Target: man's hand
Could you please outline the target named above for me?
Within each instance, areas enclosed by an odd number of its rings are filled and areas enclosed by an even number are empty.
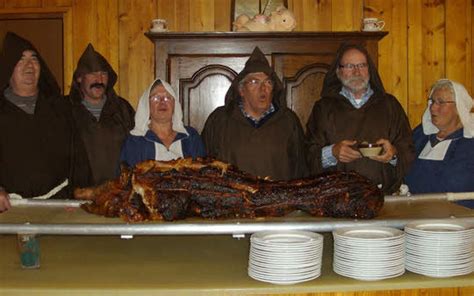
[[[380,139],[375,143],[384,145],[383,146],[383,154],[376,156],[371,156],[370,158],[372,159],[380,162],[387,163],[396,155],[397,155],[397,151],[396,147],[391,144],[388,140],[384,139]]]
[[[9,199],[8,193],[2,188],[0,188],[0,213],[6,211],[11,208],[11,205]]]
[[[342,141],[334,145],[332,149],[333,156],[340,162],[345,163],[349,163],[353,161],[362,157],[362,156],[359,151],[353,149],[351,146],[357,143],[357,141],[345,140]]]

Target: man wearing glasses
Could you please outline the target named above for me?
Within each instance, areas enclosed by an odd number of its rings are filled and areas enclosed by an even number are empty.
[[[275,180],[285,180],[303,177],[307,173],[304,149],[304,136],[302,127],[296,114],[287,107],[284,90],[281,82],[260,49],[255,48],[244,68],[233,81],[225,97],[225,106],[220,107],[213,111],[207,120],[202,135],[208,155],[237,166],[240,169],[257,176],[269,177]]]
[[[363,46],[345,44],[338,50],[335,60],[328,70],[324,81],[321,97],[315,104],[307,124],[307,138],[309,142],[309,149],[308,156],[310,171],[314,174],[329,170],[355,171],[367,177],[377,184],[381,184],[384,193],[390,194],[398,190],[404,176],[414,156],[414,150],[411,135],[411,130],[406,114],[396,98],[385,92],[384,88],[376,68]],[[383,147],[380,155],[368,157],[363,157],[356,146],[364,142],[378,144]]]

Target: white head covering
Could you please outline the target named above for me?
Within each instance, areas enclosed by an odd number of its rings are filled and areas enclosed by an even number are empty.
[[[174,131],[188,135],[183,123],[183,115],[181,106],[179,102],[179,99],[170,84],[161,79],[155,79],[145,91],[140,98],[135,116],[135,127],[130,133],[136,136],[144,136],[149,128],[150,119],[149,100],[149,96],[153,86],[159,80],[166,90],[174,99],[175,104],[174,107],[174,112],[172,118],[172,128]]]
[[[451,80],[445,79],[439,79],[435,85],[439,82],[447,81],[452,85],[454,92],[454,98],[456,102],[456,107],[461,121],[463,125],[465,138],[474,138],[474,114],[470,112],[473,106],[473,100],[472,98],[462,84]],[[422,120],[423,131],[426,135],[438,133],[439,129],[431,122],[430,106],[428,102],[428,105],[423,115]],[[431,97],[434,91],[432,86],[429,97]]]

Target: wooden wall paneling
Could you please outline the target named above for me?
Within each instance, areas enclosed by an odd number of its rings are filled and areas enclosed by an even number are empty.
[[[230,24],[231,17],[231,0],[214,0],[214,31],[220,31],[224,32],[228,31],[232,31],[232,28]]]
[[[64,89],[64,94],[68,94],[70,90],[72,79],[73,73],[76,66],[73,57],[73,13],[72,8],[68,8],[63,14],[63,41],[64,45],[63,52],[64,82],[63,91]]]
[[[407,18],[406,14],[407,0],[396,1],[396,0],[389,1],[379,0],[366,0],[365,17],[376,17],[385,20],[385,29],[391,33],[379,43],[379,62],[378,69],[386,90],[397,98],[405,109],[408,103],[407,92],[407,65],[406,61],[407,57],[407,35],[406,37]]]
[[[176,14],[177,24],[176,31],[181,32],[188,32],[192,31],[190,25],[190,1],[192,0],[176,0]]]
[[[7,0],[0,0],[0,9],[4,9],[5,7],[5,1]]]
[[[361,29],[361,25],[364,13],[363,9],[364,7],[364,0],[353,0],[353,30],[356,31],[362,30]]]
[[[95,44],[93,44],[95,49],[104,56],[118,75],[119,69],[119,30],[118,25],[119,21],[118,10],[118,4],[117,0],[102,0],[100,1],[96,1],[96,28],[95,28],[97,36]],[[118,86],[115,90],[119,91]],[[120,76],[118,78],[120,82]]]
[[[214,31],[214,1],[206,0],[194,0],[190,2],[189,11],[190,9],[190,31],[195,32],[199,32]]]
[[[303,0],[304,12],[304,31],[332,31],[332,9],[333,9],[331,0]]]
[[[168,29],[171,31],[176,31],[178,26],[177,22],[179,22],[179,18],[176,17],[176,12],[177,10],[176,5],[176,1],[172,0],[157,0],[157,12],[153,19],[156,18],[165,19],[167,22]]]
[[[332,25],[332,5],[330,0],[289,0],[288,3],[289,9],[293,11],[297,22],[297,26],[296,31],[331,31]]]
[[[469,91],[471,88],[471,42],[470,34],[471,28],[471,0],[459,0],[457,1],[446,1],[446,77],[459,82],[466,86]]]
[[[465,287],[461,288],[441,288],[419,289],[389,290],[391,291],[367,291],[345,292],[328,292],[310,293],[288,294],[271,294],[271,295],[276,296],[472,296],[474,291],[474,287]],[[271,296],[268,294],[259,294],[253,296]]]
[[[356,20],[353,18],[357,15],[353,12],[358,10],[362,11],[362,6],[355,6],[360,5],[360,1],[350,0],[332,0],[331,16],[332,24],[332,31],[354,31],[359,30],[359,26],[355,25],[360,23],[360,18]]]
[[[407,4],[407,0],[400,1],[366,0],[364,3],[364,17],[376,17],[384,20],[385,24],[384,31],[388,31],[389,35],[380,42],[379,49],[378,68],[386,90],[394,95],[398,99],[405,110],[407,109],[409,99],[408,94],[408,79],[407,75],[408,67],[407,59],[408,55],[407,42]]]
[[[423,31],[422,26],[423,4],[423,0],[407,0],[408,26],[408,55],[407,59],[408,63],[408,74],[407,78],[408,82],[408,94],[409,100],[407,108],[407,111],[411,126],[416,127],[421,121],[421,116],[426,106],[426,96],[423,84]]]
[[[120,50],[119,55],[120,64],[119,69],[119,75],[121,78],[120,95],[129,100],[132,106],[136,108],[140,96],[153,80],[154,76],[154,48],[153,44],[149,39],[145,37],[144,32],[148,31],[150,20],[155,17],[157,9],[155,1],[151,0],[147,1],[139,0],[119,0],[119,4],[118,11],[120,16],[119,23],[119,30],[120,34],[119,41],[119,46]]]
[[[72,7],[73,5],[73,0],[42,0],[42,6],[45,7]]]
[[[42,7],[42,1],[40,0],[27,0],[15,1],[7,0],[9,1],[5,1],[5,8],[38,8]]]
[[[86,47],[88,43],[92,43],[96,48],[97,34],[96,1],[92,0],[75,0],[73,8],[73,55],[73,59],[76,66],[79,59]]]
[[[459,296],[470,296],[474,295],[474,287],[463,287],[459,288]]]
[[[423,68],[422,72],[423,78],[423,86],[426,99],[429,94],[429,90],[433,83],[439,79],[445,77],[445,13],[444,1],[430,0],[423,0],[423,7],[422,23],[423,27]]]

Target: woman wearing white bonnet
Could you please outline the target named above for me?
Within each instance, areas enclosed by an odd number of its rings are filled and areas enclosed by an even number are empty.
[[[411,193],[452,192],[474,192],[474,115],[471,111],[473,104],[472,98],[462,84],[446,79],[440,79],[432,86],[427,108],[423,114],[422,123],[414,129],[413,135],[417,157],[405,179]],[[474,201],[459,201],[462,205],[474,208]]]
[[[138,163],[147,160],[160,160],[164,161],[187,157],[205,157],[205,149],[202,141],[197,131],[193,128],[188,126],[184,126],[183,121],[182,109],[177,96],[172,87],[168,83],[161,79],[157,79],[146,89],[140,99],[135,116],[135,127],[125,141],[121,153],[121,162],[125,162],[128,166],[134,166]]]

